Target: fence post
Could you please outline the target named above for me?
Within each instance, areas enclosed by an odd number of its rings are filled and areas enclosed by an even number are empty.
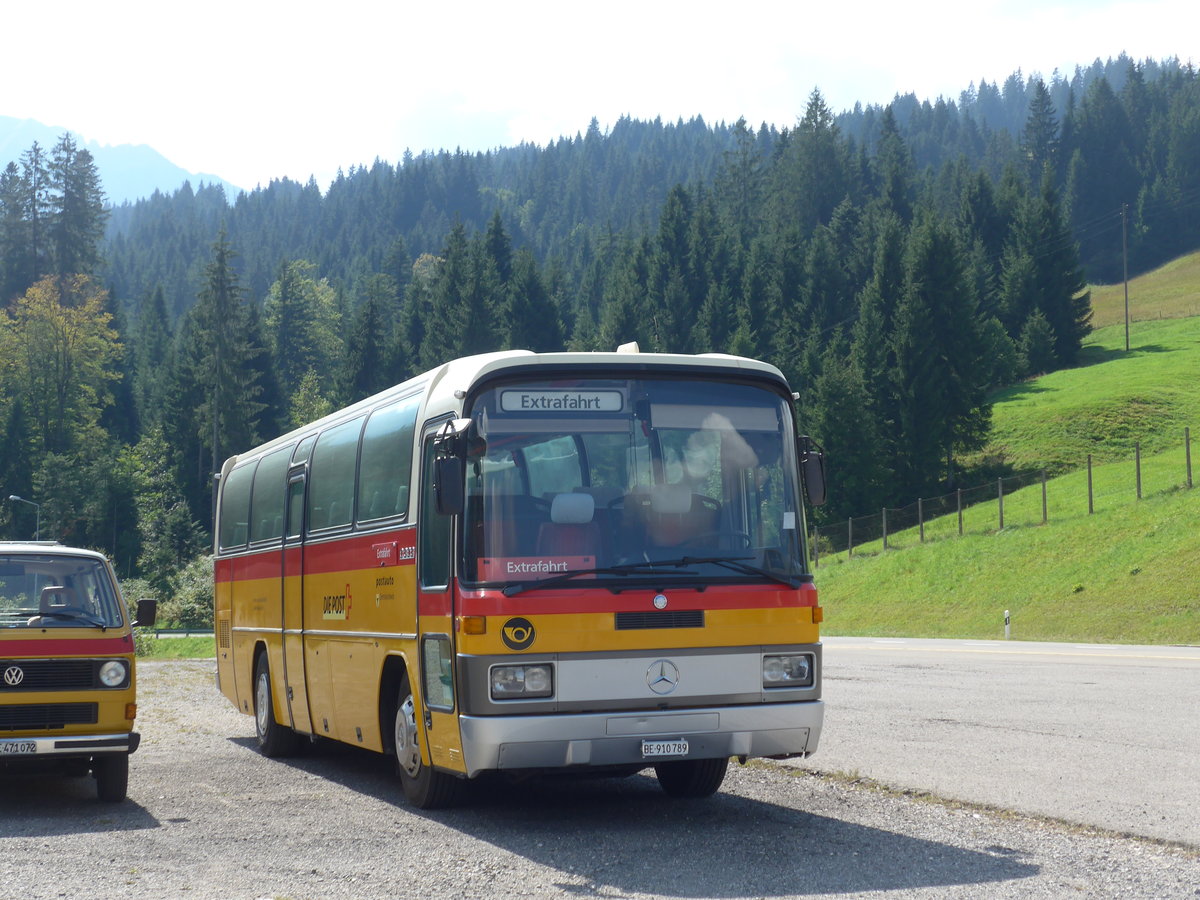
[[[848,558],[852,557],[853,551],[853,517],[848,518]]]
[[[918,506],[919,528],[920,542],[924,542],[925,537],[923,513],[923,500],[918,497]]]
[[[1003,531],[1004,525],[1004,517],[1003,500],[1004,496],[1003,491],[1003,478],[998,478],[998,503],[999,529]]]
[[[812,542],[813,552],[814,568],[819,568],[819,530],[814,527],[812,534]]]
[[[1041,473],[1042,499],[1042,511],[1043,515],[1042,524],[1047,524],[1048,518],[1047,495],[1047,474],[1046,469],[1042,468]]]
[[[1193,486],[1190,445],[1190,427],[1185,427],[1185,449],[1186,471],[1186,484],[1189,489]]]
[[[957,501],[958,533],[960,537],[963,535],[963,519],[962,496],[962,489],[958,488],[956,491]]]
[[[1088,510],[1089,514],[1094,514],[1094,508],[1093,478],[1092,465],[1092,455],[1088,453],[1087,460],[1087,474],[1088,496]]]
[[[888,549],[887,515],[887,509],[885,506],[882,510],[882,545],[884,550]]]
[[[1136,494],[1138,500],[1142,499],[1142,481],[1141,474],[1140,451],[1140,442],[1135,442],[1135,458],[1136,480]]]

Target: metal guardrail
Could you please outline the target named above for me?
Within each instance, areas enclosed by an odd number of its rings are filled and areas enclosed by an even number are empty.
[[[159,638],[186,637],[214,637],[216,633],[211,629],[163,629],[155,628],[151,630],[154,637]]]

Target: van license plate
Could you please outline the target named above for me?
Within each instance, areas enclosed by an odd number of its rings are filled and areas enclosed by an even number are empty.
[[[36,754],[36,743],[32,741],[4,741],[0,743],[0,755],[23,755]]]
[[[687,756],[689,749],[687,740],[643,740],[642,745],[642,752],[643,758],[651,758],[681,756]]]

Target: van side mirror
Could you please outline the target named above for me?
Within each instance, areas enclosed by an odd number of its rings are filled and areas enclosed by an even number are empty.
[[[812,506],[821,506],[827,501],[827,487],[825,467],[824,450],[808,436],[801,436],[799,440],[801,473],[806,497]]]
[[[149,627],[155,624],[157,613],[157,600],[150,598],[145,598],[137,600],[137,608],[136,615],[133,625],[137,627]]]

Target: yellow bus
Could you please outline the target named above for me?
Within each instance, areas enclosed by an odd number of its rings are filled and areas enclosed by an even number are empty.
[[[136,714],[134,625],[153,625],[157,605],[151,599],[138,604],[138,622],[130,617],[109,561],[100,553],[45,541],[0,543],[0,773],[93,775],[100,800],[116,802],[126,798],[130,755],[139,747],[140,737],[133,729]]]
[[[708,796],[720,788],[729,759],[803,757],[816,751],[822,726],[820,622],[823,616],[806,558],[802,487],[816,504],[825,493],[822,453],[796,429],[790,390],[777,368],[731,356],[647,354],[630,345],[613,354],[504,352],[458,359],[226,461],[219,476],[215,537],[215,612],[219,688],[238,709],[254,716],[258,747],[267,757],[291,754],[308,738],[330,738],[395,756],[406,798],[421,809],[455,803],[470,780],[486,773],[631,773],[651,767],[670,796]]]

